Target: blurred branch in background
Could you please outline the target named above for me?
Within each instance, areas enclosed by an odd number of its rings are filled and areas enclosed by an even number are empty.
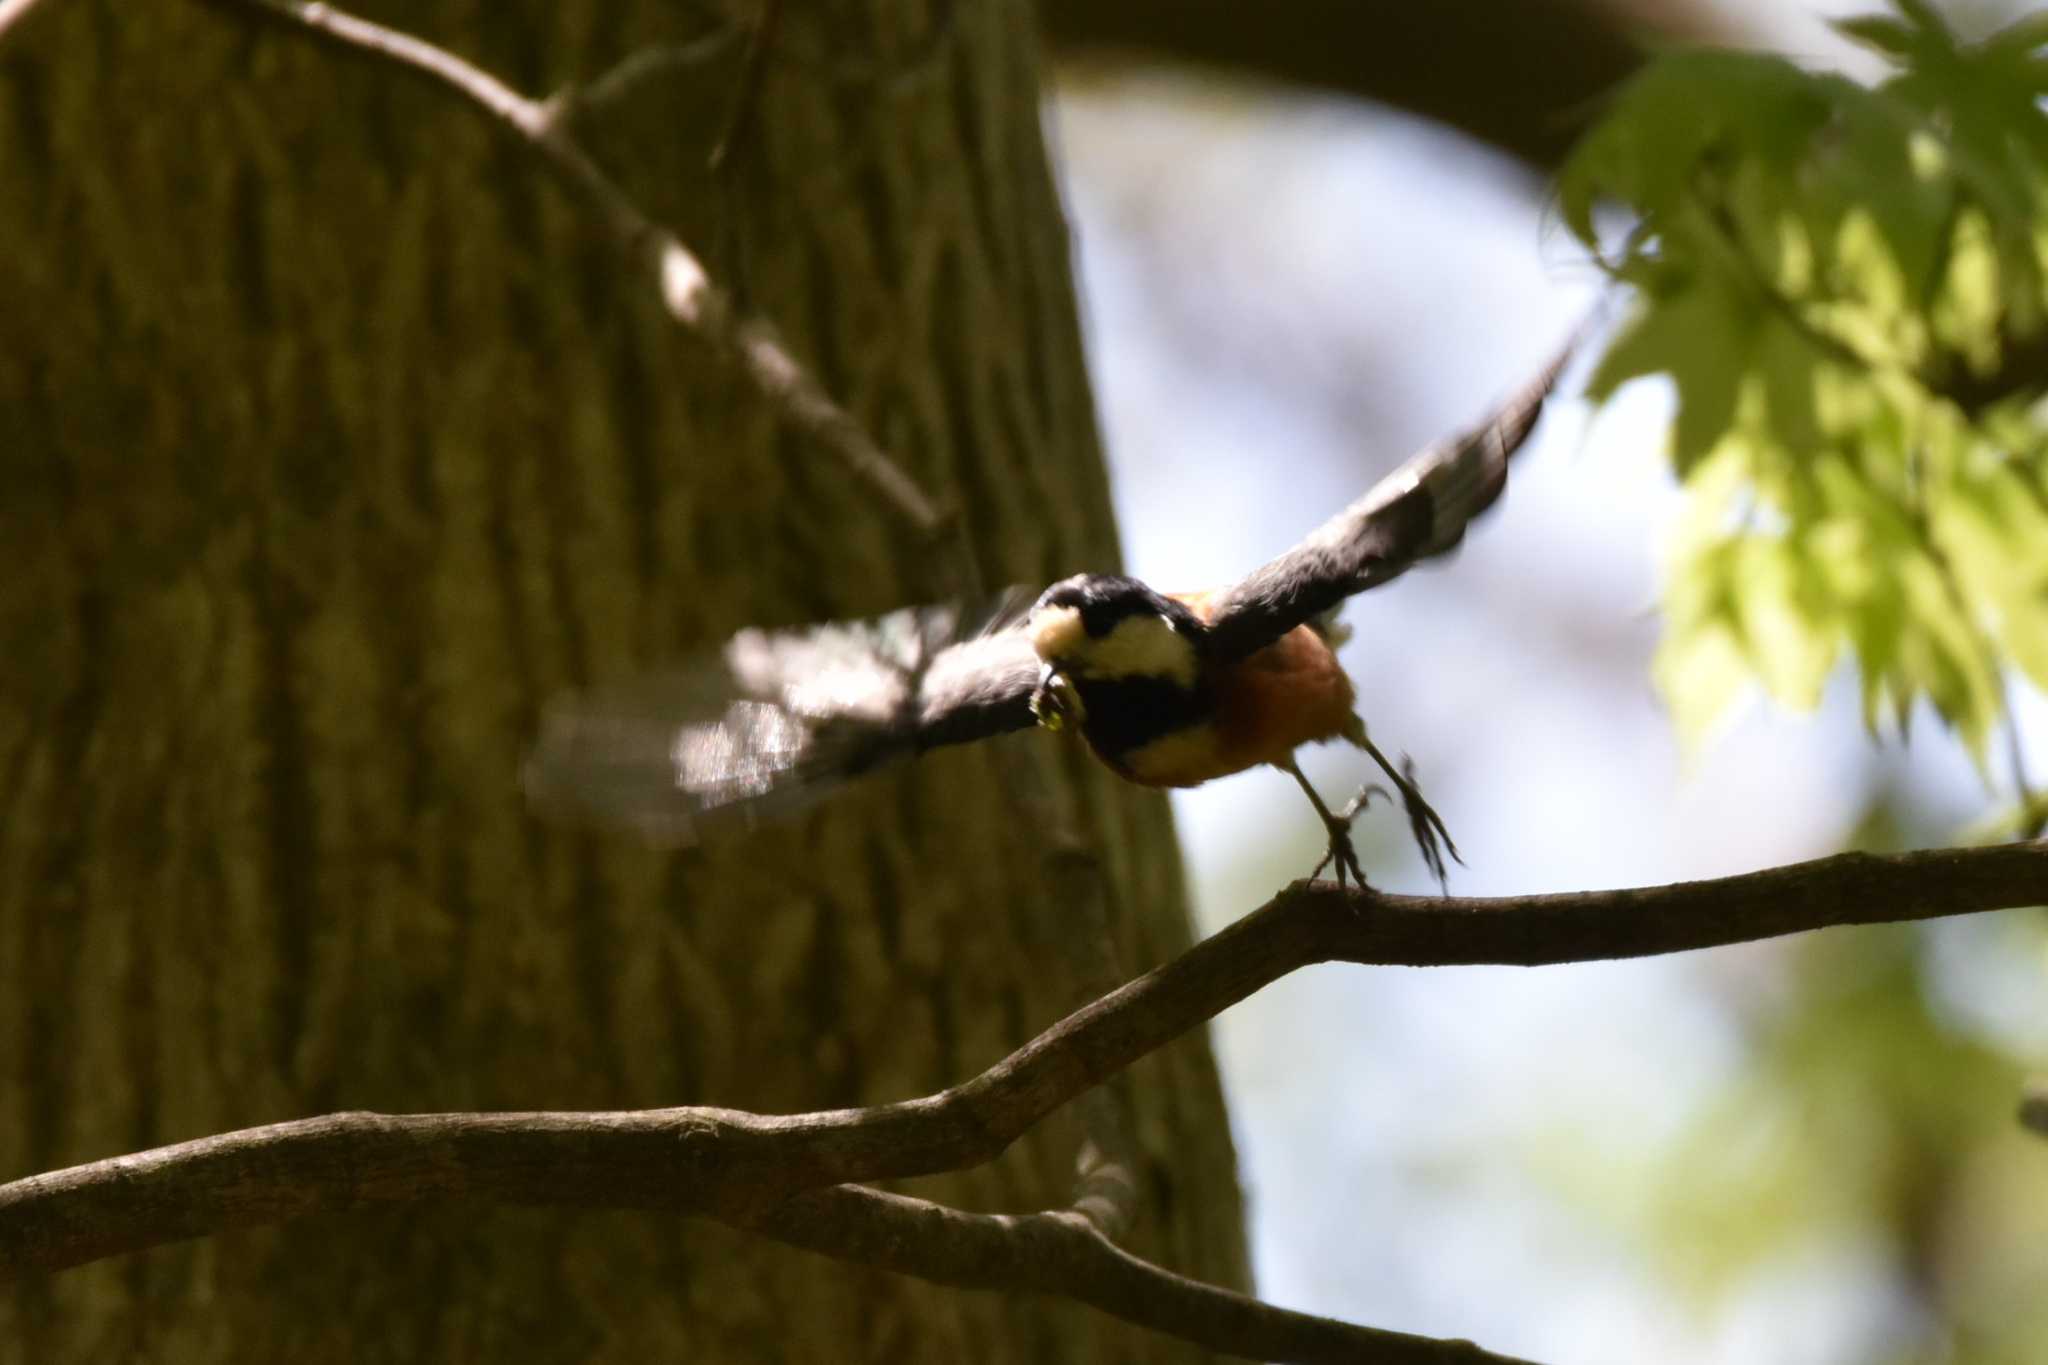
[[[1287,0],[1250,7],[1227,0],[1139,0],[1107,5],[1088,0],[1048,0],[1041,6],[1048,35],[1062,57],[1195,63],[1251,78],[1387,103],[1439,120],[1540,167],[1556,166],[1576,136],[1598,111],[1600,99],[1641,65],[1644,41],[1735,41],[1738,25],[1706,0],[1438,0],[1430,4],[1358,3],[1354,0]]]
[[[353,57],[374,62],[441,88],[518,139],[545,169],[580,197],[608,229],[621,250],[654,287],[670,319],[735,362],[746,379],[786,421],[843,464],[934,553],[937,590],[969,599],[980,595],[978,571],[953,513],[927,494],[792,353],[771,321],[738,308],[730,293],[711,278],[697,253],[639,207],[574,136],[569,124],[590,99],[569,88],[542,99],[529,98],[462,57],[405,32],[362,19],[332,5],[296,0],[199,0],[231,16],[263,22]],[[714,157],[715,161],[742,130],[752,87],[744,85]],[[702,52],[694,46],[651,55],[694,61]],[[763,35],[749,47],[750,71],[766,39]]]

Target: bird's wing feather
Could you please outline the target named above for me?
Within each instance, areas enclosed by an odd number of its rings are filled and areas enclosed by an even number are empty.
[[[1346,598],[1390,580],[1421,560],[1448,552],[1459,543],[1469,522],[1497,499],[1505,483],[1508,461],[1525,442],[1573,348],[1569,342],[1544,370],[1474,428],[1422,450],[1295,547],[1235,584],[1212,595],[1207,605],[1209,647],[1222,658],[1241,658],[1271,643],[1295,627],[1332,610]]]
[[[534,807],[553,818],[629,830],[662,845],[690,844],[728,831],[743,832],[802,809],[861,773],[934,747],[967,742],[1032,726],[1029,701],[1040,667],[1027,637],[1011,624],[960,639],[963,616],[951,607],[910,608],[876,620],[789,631],[743,630],[717,656],[683,668],[556,699],[546,710],[539,740],[524,769],[524,784]]]

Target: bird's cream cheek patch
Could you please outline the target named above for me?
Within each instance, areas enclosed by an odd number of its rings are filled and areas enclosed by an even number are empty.
[[[1100,640],[1088,635],[1078,607],[1050,607],[1034,612],[1029,628],[1033,646],[1042,661],[1066,667],[1092,678],[1162,677],[1192,687],[1197,667],[1192,645],[1161,615],[1142,613],[1125,618]]]
[[[1086,636],[1079,609],[1072,607],[1047,607],[1034,612],[1031,618],[1029,629],[1033,647],[1041,660],[1049,663],[1071,659],[1081,652]]]
[[[1108,678],[1149,677],[1167,678],[1191,688],[1195,683],[1196,661],[1192,645],[1165,617],[1148,613],[1128,617],[1116,625],[1103,640],[1089,642],[1081,656],[1091,674]]]

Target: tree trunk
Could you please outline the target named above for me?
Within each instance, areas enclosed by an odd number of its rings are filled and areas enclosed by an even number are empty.
[[[672,328],[607,239],[519,148],[438,92],[208,8],[76,2],[43,10],[0,51],[0,507],[0,997],[0,1179],[232,1128],[330,1111],[618,1108],[705,1102],[773,1112],[862,1104],[932,1092],[989,1064],[1075,1003],[1069,939],[1086,925],[1044,890],[1043,840],[1012,793],[1029,745],[1051,746],[1101,864],[1124,971],[1170,956],[1189,936],[1166,805],[1101,777],[1044,734],[944,753],[744,842],[672,854],[538,825],[519,798],[516,770],[546,697],[711,648],[742,625],[871,615],[917,597],[929,566],[910,531],[746,388],[733,367]],[[1029,7],[847,0],[787,7],[723,179],[702,169],[743,83],[742,42],[597,111],[580,128],[610,168],[765,313],[917,479],[958,504],[988,583],[1037,583],[1117,558],[1057,203],[1044,163]],[[242,1232],[0,1289],[0,1360],[1184,1360],[1186,1349],[1069,1306],[935,1289],[660,1215],[458,1208]],[[1134,1248],[1186,1273],[1233,1284],[1245,1278],[1231,1147],[1210,1056],[1192,1039],[1133,1073],[1143,1195]],[[397,21],[534,91],[597,74],[638,45],[694,37],[678,7],[645,0],[482,9],[445,2],[387,8]],[[1057,1118],[988,1168],[912,1188],[980,1211],[1039,1209],[1070,1198],[1079,1125]]]

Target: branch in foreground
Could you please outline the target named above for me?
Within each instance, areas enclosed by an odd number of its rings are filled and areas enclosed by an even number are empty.
[[[1740,876],[1652,888],[1489,899],[1416,897],[1303,883],[1179,957],[1077,1011],[978,1076],[935,1096],[861,1109],[773,1117],[714,1107],[595,1113],[402,1115],[342,1114],[234,1132],[27,1178],[0,1187],[0,1276],[51,1270],[228,1229],[280,1223],[307,1216],[439,1200],[656,1210],[745,1220],[810,1189],[964,1169],[993,1158],[1040,1119],[1125,1067],[1294,969],[1325,961],[1413,965],[1550,963],[1636,956],[1746,941],[1829,926],[1914,920],[2048,902],[2048,845],[2026,844],[1890,855],[1848,854]]]
[[[214,8],[262,20],[353,57],[396,69],[455,96],[524,143],[552,173],[600,217],[620,247],[653,284],[671,320],[736,358],[749,381],[785,419],[833,454],[933,546],[947,553],[946,590],[969,600],[980,595],[971,557],[960,543],[956,524],[802,366],[767,320],[739,314],[694,254],[672,233],[642,212],[572,135],[568,125],[579,103],[573,91],[538,100],[526,97],[461,57],[402,31],[376,24],[315,0],[199,0]]]
[[[737,1225],[821,1254],[960,1288],[1047,1293],[1081,1302],[1129,1322],[1217,1351],[1257,1360],[1341,1365],[1367,1359],[1379,1365],[1528,1365],[1461,1340],[1443,1340],[1355,1325],[1281,1308],[1166,1271],[1120,1249],[1078,1213],[1060,1212],[1008,1217],[965,1213],[944,1206],[855,1186],[841,1186],[799,1196]]]

